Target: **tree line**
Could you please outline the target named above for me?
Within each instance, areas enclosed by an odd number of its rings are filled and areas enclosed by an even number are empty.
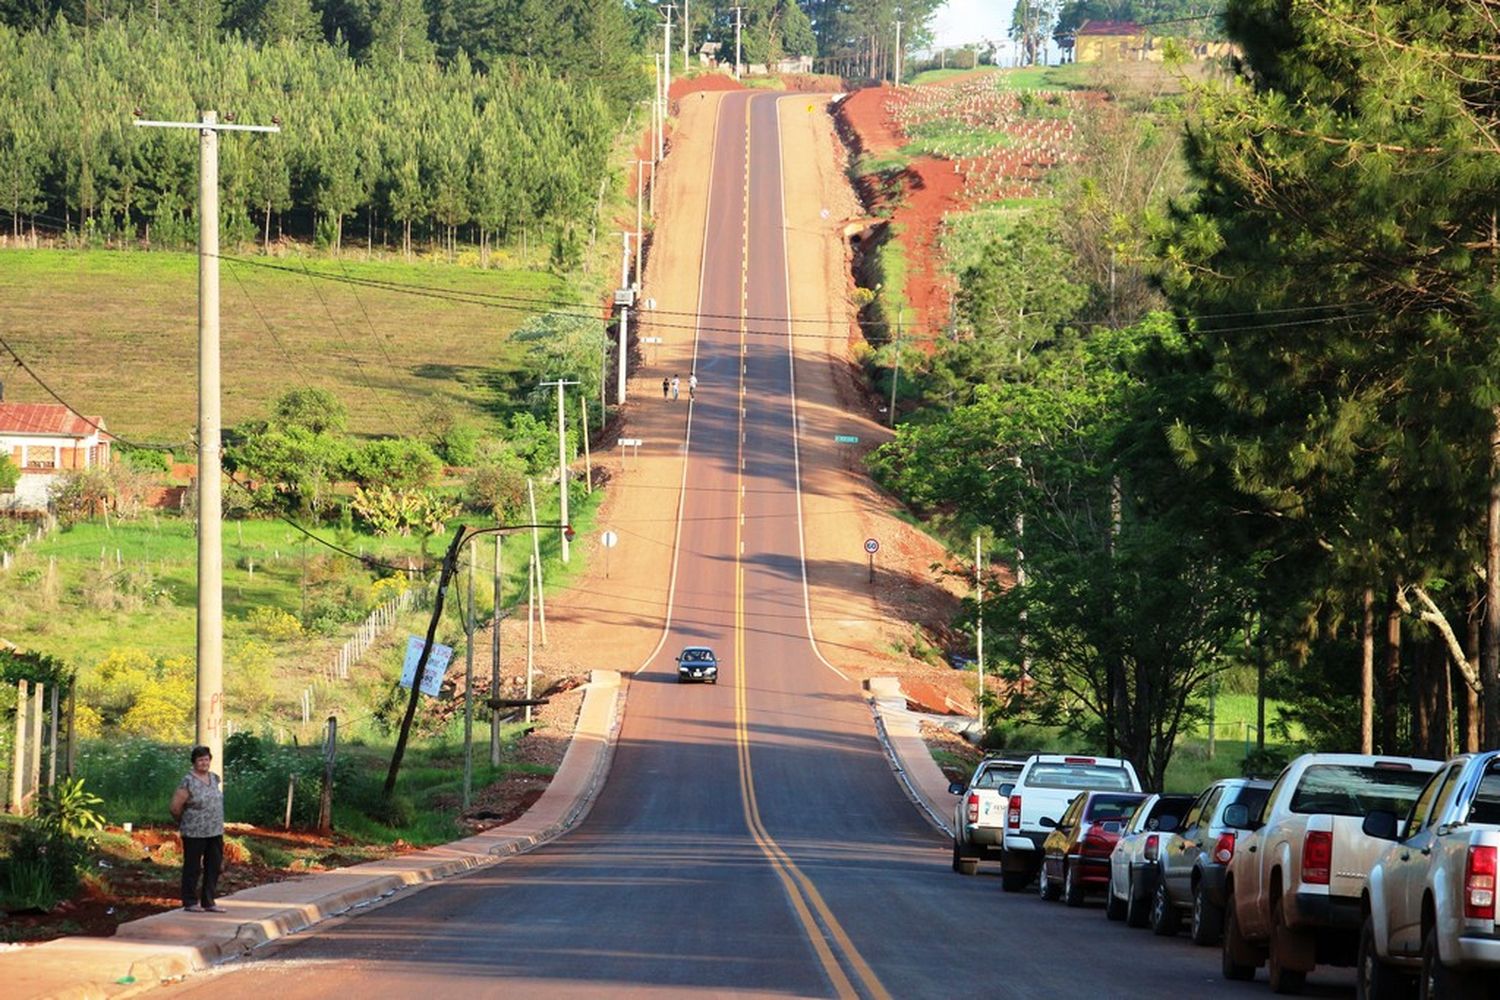
[[[1203,691],[1230,676],[1285,704],[1265,725],[1322,747],[1438,756],[1500,742],[1500,251],[1493,194],[1500,182],[1500,83],[1489,69],[1494,38],[1481,3],[1378,3],[1371,18],[1328,6],[1230,0],[1224,24],[1246,55],[1237,78],[1197,90],[1187,108],[1154,93],[1108,102],[1080,132],[1087,161],[1060,185],[1059,207],[1007,228],[963,271],[956,325],[918,376],[922,399],[874,467],[918,509],[984,535],[1009,569],[986,587],[985,633],[1007,676],[1004,719],[1053,724],[1129,759],[1159,783],[1178,739],[1203,716]]]
[[[176,246],[192,242],[198,145],[178,131],[133,127],[133,117],[191,121],[206,107],[251,123],[281,122],[281,135],[228,136],[220,144],[221,210],[225,232],[232,238],[269,240],[285,232],[340,246],[348,220],[361,219],[367,239],[379,228],[390,230],[409,250],[414,231],[450,241],[466,226],[480,244],[528,226],[546,232],[563,255],[573,252],[592,214],[617,124],[601,90],[519,62],[481,73],[461,55],[445,67],[431,60],[363,64],[322,41],[259,45],[232,37],[196,43],[189,34],[113,20],[86,30],[64,21],[45,31],[0,30],[0,194],[0,211],[9,214],[14,233],[32,216],[50,216],[81,232]]]

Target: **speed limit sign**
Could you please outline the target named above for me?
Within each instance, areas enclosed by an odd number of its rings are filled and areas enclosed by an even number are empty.
[[[880,545],[877,539],[873,538],[868,538],[864,543],[864,548],[866,552],[873,555],[875,553],[879,550]]]

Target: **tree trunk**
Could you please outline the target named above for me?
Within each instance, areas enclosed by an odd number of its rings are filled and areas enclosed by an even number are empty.
[[[1431,662],[1432,642],[1428,639],[1415,644],[1410,682],[1411,686],[1411,749],[1414,754],[1422,756],[1431,756],[1431,724],[1433,693]]]
[[[1491,445],[1491,478],[1486,516],[1485,563],[1486,572],[1484,625],[1481,646],[1484,721],[1483,740],[1485,746],[1500,746],[1500,406],[1492,410]]]
[[[1438,672],[1436,690],[1436,708],[1433,723],[1435,758],[1445,760],[1453,756],[1454,748],[1452,735],[1454,670],[1446,655],[1434,660],[1434,670]]]
[[[1467,683],[1461,686],[1463,697],[1458,706],[1459,737],[1458,741],[1462,752],[1469,753],[1477,752],[1480,746],[1481,714],[1479,696]],[[1467,659],[1477,674],[1479,670],[1481,626],[1481,620],[1471,611],[1467,621],[1466,649]]]
[[[1362,649],[1360,685],[1360,753],[1368,755],[1373,754],[1374,652],[1374,589],[1366,586],[1363,594]]]
[[[1401,611],[1393,599],[1388,612],[1386,630],[1385,670],[1382,687],[1382,723],[1380,752],[1394,755],[1397,751],[1398,727],[1398,707],[1400,699],[1401,636]]]

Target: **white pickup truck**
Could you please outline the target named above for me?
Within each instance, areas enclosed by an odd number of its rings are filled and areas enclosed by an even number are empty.
[[[1143,791],[1138,777],[1130,762],[1121,759],[1081,755],[1037,754],[1028,759],[1016,779],[1008,800],[1005,831],[1001,848],[1002,888],[1008,892],[1023,891],[1038,874],[1042,864],[1044,842],[1073,799],[1082,792],[1091,790],[1137,792]]]
[[[981,860],[989,856],[997,856],[1001,848],[1009,794],[1030,753],[1000,752],[984,757],[967,782],[953,781],[949,787],[950,793],[959,796],[953,819],[953,871],[967,875],[975,874]]]
[[[1365,833],[1391,842],[1371,870],[1366,898],[1366,916],[1360,943],[1358,975],[1361,996],[1372,999],[1409,995],[1411,974],[1420,973],[1423,995],[1459,999],[1487,996],[1487,987],[1500,987],[1500,925],[1496,919],[1497,864],[1500,860],[1500,750],[1455,757],[1427,782],[1409,815],[1401,818],[1390,812],[1373,813],[1365,819]]]
[[[1232,806],[1225,812],[1225,825],[1243,830],[1226,876],[1225,927],[1222,942],[1222,972],[1227,979],[1252,980],[1259,965],[1267,963],[1271,987],[1277,993],[1297,993],[1316,964],[1354,965],[1363,917],[1362,900],[1368,874],[1386,843],[1362,831],[1364,817],[1375,810],[1405,814],[1432,773],[1443,765],[1433,760],[1341,754],[1306,754],[1289,763],[1272,786],[1258,819],[1252,819],[1243,805]]]

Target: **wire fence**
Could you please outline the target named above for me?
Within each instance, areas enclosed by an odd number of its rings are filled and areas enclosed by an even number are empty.
[[[351,667],[357,663],[382,635],[397,625],[402,614],[410,610],[431,607],[433,584],[425,583],[405,589],[396,597],[378,606],[356,627],[353,635],[337,650],[324,667],[323,676],[329,682],[348,680]],[[310,710],[304,707],[304,715]]]
[[[24,551],[34,543],[43,539],[57,527],[57,519],[50,514],[11,548],[5,549],[0,549],[0,571],[9,570],[13,564],[17,555]]]

